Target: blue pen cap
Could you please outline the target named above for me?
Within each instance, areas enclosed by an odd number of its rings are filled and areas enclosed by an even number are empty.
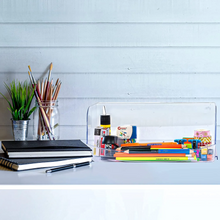
[[[179,144],[183,144],[188,140],[184,139],[175,139],[174,142],[177,142]]]

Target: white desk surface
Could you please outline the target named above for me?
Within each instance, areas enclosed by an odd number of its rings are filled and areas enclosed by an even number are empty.
[[[71,169],[50,174],[45,173],[46,168],[44,169],[38,169],[18,172],[9,170],[1,166],[0,167],[0,184],[10,184],[14,185],[27,184],[39,184],[48,185],[59,184],[83,184],[90,185],[97,184],[95,185],[104,184],[176,184],[220,184],[220,160],[216,160],[213,162],[185,163],[176,163],[154,162],[133,163],[127,162],[114,162],[104,161],[97,157],[94,157],[94,163],[92,163],[91,167],[81,167],[74,170]],[[220,142],[217,142],[217,149],[220,145]]]

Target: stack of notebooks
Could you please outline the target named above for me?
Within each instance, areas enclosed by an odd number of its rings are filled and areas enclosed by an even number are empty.
[[[0,154],[0,165],[4,166],[13,170],[18,171],[32,169],[50,167],[63,166],[71,164],[76,164],[90,162],[92,161],[92,150],[85,144],[80,140],[55,140],[53,141],[2,141],[2,148],[4,153]]]

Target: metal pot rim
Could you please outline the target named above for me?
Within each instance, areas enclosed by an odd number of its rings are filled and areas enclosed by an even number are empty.
[[[30,118],[26,120],[15,120],[12,118],[10,119],[13,121],[29,121],[30,119]]]

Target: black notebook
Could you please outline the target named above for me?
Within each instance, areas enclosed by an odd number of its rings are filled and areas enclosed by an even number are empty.
[[[80,140],[53,140],[51,141],[2,141],[2,148],[9,158],[29,158],[50,157],[62,157],[83,156],[91,156],[92,154],[92,150],[84,143]]]
[[[42,168],[58,166],[62,166],[66,165],[73,164],[88,162],[92,162],[92,158],[91,156],[83,157],[75,157],[61,158],[55,157],[57,158],[17,158],[11,159],[7,158],[5,154],[4,153],[0,153],[0,165],[1,165],[10,169],[17,171],[27,170],[31,169]]]

